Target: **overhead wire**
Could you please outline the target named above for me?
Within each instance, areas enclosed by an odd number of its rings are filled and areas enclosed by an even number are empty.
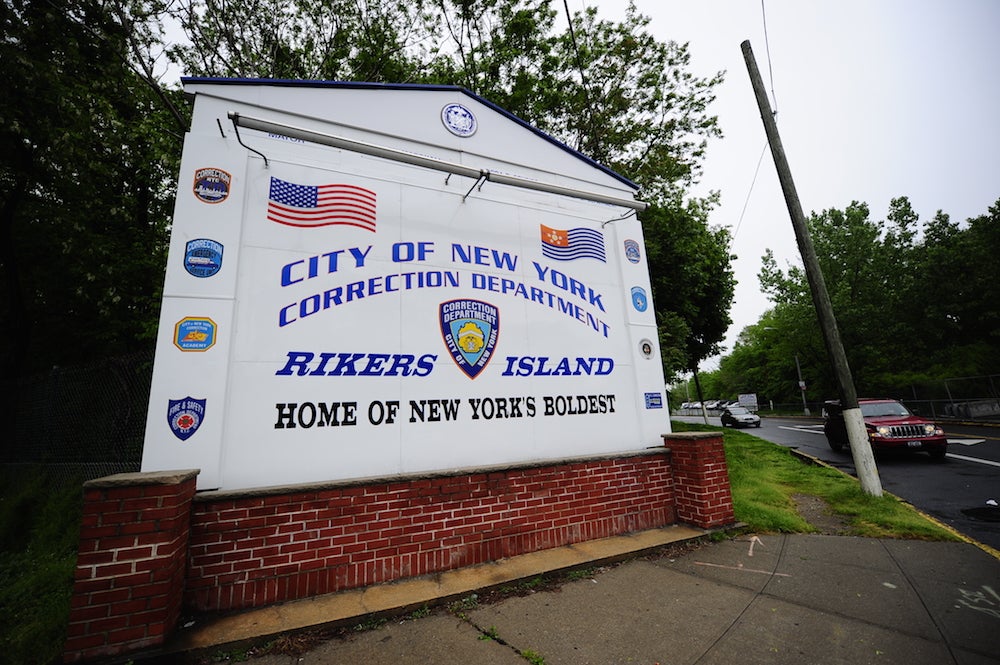
[[[568,0],[563,0],[565,10],[567,19],[568,27],[578,72],[581,78],[581,86],[583,91],[585,104],[588,109],[592,108],[590,95],[586,77],[582,64],[579,48],[573,23],[573,19],[569,7]],[[593,121],[594,115],[592,112],[588,117],[586,134],[591,134],[593,131]],[[583,136],[584,139],[593,140],[594,136]],[[578,147],[582,147],[583,139]],[[586,5],[583,11],[586,12]]]
[[[761,7],[762,19],[765,43],[765,47],[772,101],[772,115],[777,116],[777,105],[776,96],[774,90],[774,81],[772,65],[766,21],[765,0],[761,0]],[[768,143],[766,139],[757,163],[752,180],[745,199],[743,207],[734,230],[732,239],[734,240],[738,233],[746,212],[759,172],[763,159],[768,147]]]

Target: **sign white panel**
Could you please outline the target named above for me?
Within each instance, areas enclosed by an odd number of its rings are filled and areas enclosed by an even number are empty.
[[[479,189],[472,180],[379,158],[243,131],[247,145],[266,146],[267,163],[197,115],[183,160],[142,469],[202,468],[198,487],[240,488],[427,471],[631,450],[658,444],[669,423],[641,229],[634,216],[620,221],[621,208],[490,183]],[[506,146],[509,162],[530,146]],[[201,176],[203,192],[183,185]],[[210,167],[230,175],[225,183]]]

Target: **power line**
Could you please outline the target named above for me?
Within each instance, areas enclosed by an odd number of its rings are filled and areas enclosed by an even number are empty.
[[[587,108],[592,109],[588,85],[582,64],[571,13],[568,4],[568,0],[563,0],[566,14],[571,41],[574,52],[576,64],[581,78],[581,84],[584,96],[584,100]],[[592,134],[594,113],[590,113],[587,125],[587,134]],[[592,141],[594,136],[586,136]]]
[[[768,35],[766,21],[765,0],[761,0],[761,5],[762,19],[765,43],[765,47],[768,66],[769,80],[771,84],[772,108],[772,112],[775,117],[777,114],[777,104],[774,89],[774,81],[771,58],[769,47]]]
[[[773,116],[777,116],[777,107],[776,96],[774,90],[774,81],[771,57],[770,54],[766,21],[765,0],[761,0],[761,9],[767,59],[769,78],[771,84],[772,112]],[[766,141],[762,150],[755,169],[751,184],[748,190],[746,198],[735,228],[733,234],[733,241],[738,233],[746,212],[752,192],[754,188],[764,156],[768,147],[768,142]]]
[[[763,159],[768,147],[768,142],[766,141],[759,157],[752,181],[745,200],[740,216],[733,234],[734,241],[738,233],[748,206],[751,195],[758,176]]]

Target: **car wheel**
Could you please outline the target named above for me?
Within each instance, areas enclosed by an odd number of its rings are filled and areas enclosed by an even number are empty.
[[[761,423],[759,420],[755,425],[756,428],[760,428],[761,427]]]
[[[934,448],[928,451],[930,456],[933,461],[939,462],[943,462],[946,460],[946,456],[947,448],[942,446],[943,447]]]

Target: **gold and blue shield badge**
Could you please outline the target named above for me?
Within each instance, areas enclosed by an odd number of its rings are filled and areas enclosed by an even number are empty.
[[[471,379],[475,379],[486,366],[491,358],[497,342],[499,330],[499,311],[497,307],[482,301],[470,299],[457,299],[441,303],[439,307],[439,319],[444,342],[452,358],[461,370]]]

